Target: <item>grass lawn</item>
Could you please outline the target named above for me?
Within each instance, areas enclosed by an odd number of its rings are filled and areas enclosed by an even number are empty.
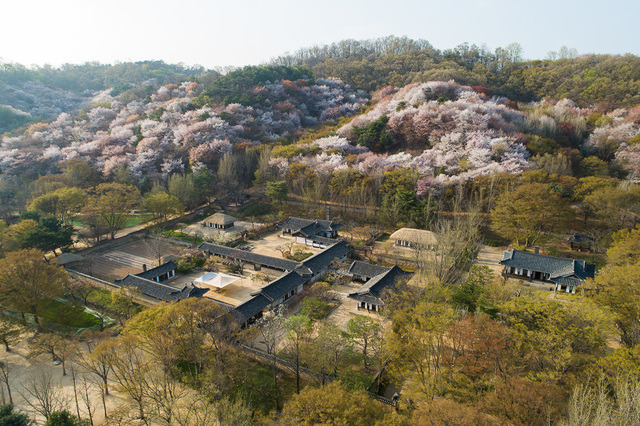
[[[136,215],[129,215],[126,220],[124,226],[125,228],[139,225],[148,221],[152,218],[150,214],[138,214]],[[82,216],[76,216],[68,222],[75,226],[83,226],[83,227],[87,226]]]
[[[92,302],[101,306],[110,307],[112,300],[111,293],[107,290],[102,289],[94,288],[90,294],[87,298],[88,301]]]
[[[56,323],[64,326],[82,328],[92,327],[100,324],[100,320],[96,317],[68,303],[61,302],[57,300],[51,300],[51,301],[44,312],[43,317],[48,321]]]
[[[112,303],[112,295],[110,291],[104,289],[94,288],[87,298],[88,301],[103,307],[108,310],[117,311],[114,307]],[[136,312],[144,311],[144,306],[133,303],[136,305]]]

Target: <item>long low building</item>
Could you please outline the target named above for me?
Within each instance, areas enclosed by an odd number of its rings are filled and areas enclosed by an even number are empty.
[[[209,290],[207,289],[202,289],[190,284],[185,285],[179,288],[154,281],[135,275],[128,275],[120,280],[116,280],[115,283],[123,287],[131,287],[138,290],[145,296],[159,302],[170,302],[182,300],[192,297],[200,297]]]
[[[503,275],[546,282],[550,282],[556,285],[556,290],[565,292],[575,294],[577,288],[581,285],[589,278],[594,278],[595,270],[595,265],[584,262],[586,261],[567,258],[561,258],[534,253],[513,249],[512,250],[504,251],[503,258],[499,263],[504,266]]]
[[[245,325],[254,321],[260,318],[265,310],[271,309],[283,303],[295,295],[303,290],[305,284],[309,281],[309,277],[305,277],[293,271],[283,275],[259,290],[251,294],[252,298],[234,309],[233,314],[238,323]]]
[[[291,271],[301,266],[300,262],[269,256],[259,254],[247,251],[205,242],[198,246],[199,249],[209,256],[215,255],[225,259],[242,262],[246,264],[250,264],[281,271]]]
[[[431,231],[411,228],[401,228],[390,235],[390,240],[394,241],[394,245],[401,247],[419,248],[433,250],[438,246],[439,242],[438,235]]]
[[[335,262],[342,262],[346,260],[348,254],[351,250],[344,241],[338,241],[332,240],[333,244],[322,251],[300,262],[268,256],[210,243],[202,243],[198,248],[209,256],[214,255],[228,260],[237,261],[283,271],[286,273],[259,290],[251,294],[251,299],[237,306],[232,312],[237,321],[244,326],[248,325],[262,316],[264,311],[272,309],[302,291],[305,284],[314,282],[330,269],[331,265]]]

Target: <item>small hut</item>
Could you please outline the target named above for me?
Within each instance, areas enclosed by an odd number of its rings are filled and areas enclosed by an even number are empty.
[[[218,229],[227,229],[233,227],[235,222],[237,219],[231,216],[221,213],[216,213],[206,218],[202,223],[203,226],[206,227]]]

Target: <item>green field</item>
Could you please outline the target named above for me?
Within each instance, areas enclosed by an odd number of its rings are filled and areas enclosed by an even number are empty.
[[[66,303],[56,300],[52,300],[46,308],[43,317],[48,321],[56,323],[64,326],[80,328],[86,328],[101,324],[100,323],[100,319],[68,303]]]
[[[151,214],[139,214],[135,215],[129,215],[127,218],[124,226],[125,228],[139,225],[143,223],[148,222],[151,218]],[[83,217],[81,216],[77,216],[72,219],[69,222],[71,225],[84,227],[88,226]]]

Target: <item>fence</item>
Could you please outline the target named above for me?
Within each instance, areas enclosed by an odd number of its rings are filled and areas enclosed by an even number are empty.
[[[299,366],[299,371],[304,375],[319,380],[323,383],[327,382],[331,382],[336,379],[332,376],[314,371],[305,367]],[[244,351],[252,354],[262,360],[270,363],[273,362],[273,355],[261,350],[244,345],[238,345],[238,347]],[[397,405],[397,401],[377,394],[367,389],[367,393],[370,397],[388,405],[395,406]],[[276,364],[286,368],[290,372],[295,373],[296,367],[295,363],[278,357],[276,357]],[[376,382],[377,378],[378,380],[384,369],[384,367],[376,376],[374,380],[374,385]]]
[[[335,380],[332,376],[326,374],[320,373],[299,365],[298,370],[304,375],[314,379],[318,379],[323,383]],[[239,348],[269,362],[273,362],[273,355],[261,350],[244,345],[238,345]],[[295,372],[296,368],[296,364],[290,361],[277,357],[276,358],[276,363],[287,368],[291,372]]]
[[[70,275],[74,275],[82,278],[88,281],[92,286],[112,291],[121,287],[117,284],[106,281],[81,272],[66,268],[65,269]],[[152,306],[157,304],[158,302],[146,297],[143,295],[135,294],[135,292],[132,296],[133,301],[136,303],[147,306]]]

